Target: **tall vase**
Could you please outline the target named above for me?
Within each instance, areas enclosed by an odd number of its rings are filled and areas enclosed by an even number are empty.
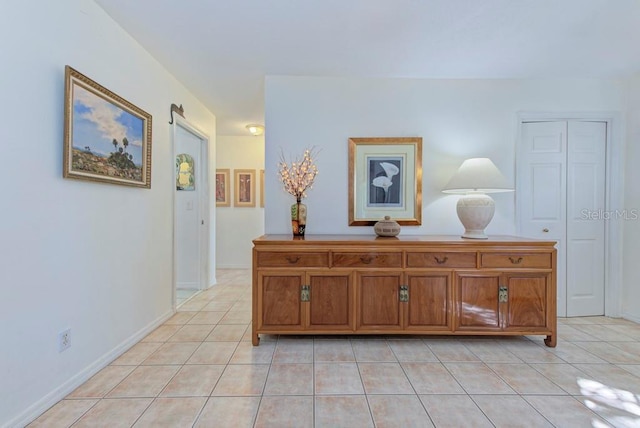
[[[291,219],[293,236],[304,236],[306,227],[306,218],[307,210],[306,205],[302,204],[300,199],[297,199],[296,203],[291,206]]]

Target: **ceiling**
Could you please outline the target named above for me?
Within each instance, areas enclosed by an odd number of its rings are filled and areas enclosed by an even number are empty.
[[[344,76],[399,78],[621,78],[640,71],[640,0],[181,0],[94,0],[167,69],[190,89],[217,116],[217,134],[222,135],[247,135],[246,123],[264,123],[264,77],[270,75]]]

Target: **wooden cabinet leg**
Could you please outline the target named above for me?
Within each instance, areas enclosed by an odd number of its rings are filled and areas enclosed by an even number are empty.
[[[557,335],[555,332],[554,334],[546,336],[546,337],[544,340],[545,345],[549,347],[556,347],[557,339]]]
[[[252,342],[253,346],[258,346],[260,341],[260,338],[258,334],[257,333],[253,333],[252,336]]]

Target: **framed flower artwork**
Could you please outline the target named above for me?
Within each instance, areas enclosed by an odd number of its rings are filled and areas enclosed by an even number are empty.
[[[256,173],[254,169],[234,169],[234,207],[255,207],[256,203],[256,182]]]
[[[216,207],[230,207],[230,169],[216,169],[215,184],[216,188],[215,189]]]
[[[422,137],[398,137],[396,138],[350,138],[348,142],[349,146],[349,202],[348,210],[349,226],[371,226],[388,215],[401,225],[420,225],[422,218]]]

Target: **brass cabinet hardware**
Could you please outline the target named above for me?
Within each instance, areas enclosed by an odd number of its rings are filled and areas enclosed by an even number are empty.
[[[502,303],[506,303],[508,300],[508,290],[506,286],[500,286],[499,289],[499,302]]]
[[[310,285],[302,285],[301,288],[301,301],[304,302],[309,302],[310,300]]]
[[[297,263],[300,259],[300,257],[295,257],[287,256],[286,259],[290,264],[294,264]]]
[[[408,285],[402,285],[400,286],[399,297],[399,301],[402,302],[408,302],[409,300],[409,296]]]
[[[516,258],[512,257],[509,257],[509,261],[510,260],[512,264],[520,264],[523,260],[523,258],[521,257]]]
[[[374,259],[370,256],[361,256],[360,259],[362,263],[366,264],[370,264],[373,260]]]
[[[436,256],[434,256],[434,258],[437,264],[443,264],[447,262],[448,260],[448,256],[446,256],[441,259]]]

